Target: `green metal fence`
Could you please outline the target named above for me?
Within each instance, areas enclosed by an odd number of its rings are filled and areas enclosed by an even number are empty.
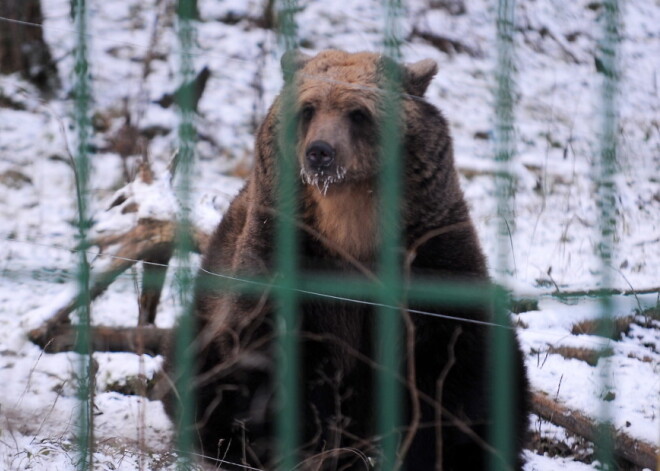
[[[91,125],[89,112],[90,102],[90,91],[87,49],[87,10],[84,0],[78,0],[73,3],[76,29],[75,74],[75,83],[76,95],[74,112],[77,134],[77,143],[75,151],[75,174],[78,209],[78,234],[80,246],[86,248],[90,221],[88,210],[90,164],[88,157],[88,148]],[[81,354],[78,395],[80,400],[79,441],[81,456],[79,463],[80,469],[90,469],[93,464],[93,439],[94,375],[92,371],[91,325],[90,308],[91,301],[90,290],[90,268],[86,251],[79,251],[78,278],[79,291],[78,308],[79,321],[77,331],[77,340],[76,351]]]
[[[602,64],[598,69],[603,79],[601,95],[601,112],[602,120],[600,156],[594,163],[594,182],[598,186],[597,199],[599,210],[599,224],[600,240],[598,251],[601,261],[602,287],[610,286],[612,279],[610,266],[612,262],[615,245],[614,237],[616,224],[615,207],[616,188],[614,180],[617,155],[617,135],[618,125],[616,101],[618,90],[619,71],[617,62],[620,24],[618,0],[609,0],[603,3],[604,10],[602,20],[603,30],[597,54],[597,63]],[[611,466],[614,462],[612,437],[607,426],[603,426],[598,437],[598,457],[601,462]],[[613,302],[609,296],[601,296],[601,335],[612,337],[614,326]],[[603,387],[607,388],[610,375],[609,366],[605,361],[602,366]],[[610,408],[604,405],[600,418],[602,424],[610,423]]]
[[[194,149],[196,132],[193,124],[194,114],[194,88],[182,86],[176,98],[180,112],[179,135],[179,146],[175,189],[180,205],[176,238],[177,242],[175,257],[179,271],[177,275],[179,296],[182,308],[175,344],[178,375],[177,389],[183,405],[179,410],[178,424],[181,431],[177,434],[177,445],[181,453],[179,464],[182,469],[190,467],[193,442],[194,406],[191,390],[186,386],[193,381],[194,370],[191,366],[194,360],[190,346],[194,335],[193,300],[192,298],[194,279],[190,256],[193,246],[190,229],[190,203],[191,181],[194,162]],[[194,22],[196,11],[196,2],[190,1],[177,2],[177,30],[180,50],[179,57],[180,64],[179,79],[182,84],[189,83],[194,79],[192,56],[194,41]]]
[[[400,246],[399,216],[396,210],[401,193],[401,138],[398,134],[397,111],[399,100],[395,91],[399,80],[393,67],[385,71],[387,77],[386,112],[383,127],[383,160],[380,228],[383,235],[377,282],[303,276],[297,270],[295,215],[295,181],[297,174],[290,159],[279,159],[280,167],[277,238],[277,270],[281,281],[272,287],[279,315],[278,348],[279,402],[281,409],[277,424],[281,470],[293,470],[297,464],[295,451],[299,440],[296,378],[298,355],[295,329],[298,304],[302,298],[310,296],[335,296],[366,299],[378,306],[378,358],[381,366],[377,380],[378,432],[382,438],[383,458],[381,469],[389,470],[398,468],[396,428],[401,416],[401,387],[397,380],[396,345],[402,342],[400,308],[405,305],[405,298],[432,302],[447,301],[460,305],[495,306],[495,324],[507,326],[507,301],[504,291],[496,287],[455,284],[419,283],[404,293],[400,255],[395,248]],[[497,184],[499,228],[496,267],[501,273],[508,270],[509,225],[513,223],[511,171],[508,166],[514,151],[514,116],[515,53],[513,36],[515,25],[514,0],[499,0],[497,20],[497,62],[495,93]],[[599,57],[603,65],[603,148],[594,175],[600,189],[601,255],[604,265],[609,265],[614,247],[613,239],[615,187],[612,180],[616,158],[616,135],[617,53],[619,14],[617,0],[603,2],[605,30]],[[179,289],[182,306],[177,342],[182,384],[190,382],[191,361],[186,348],[192,337],[192,272],[188,206],[194,157],[193,96],[180,97],[179,155],[176,190],[181,205],[180,228],[176,253]],[[86,247],[90,217],[88,213],[89,177],[88,143],[90,134],[90,93],[85,0],[76,0],[74,9],[77,35],[76,57],[75,116],[77,136],[76,159],[76,182],[80,247]],[[77,350],[81,356],[79,390],[80,406],[79,428],[80,470],[93,468],[93,382],[90,334],[90,268],[83,249],[79,254],[79,320]],[[505,460],[493,460],[492,469],[508,469],[513,461],[511,441],[512,426],[509,420],[513,406],[507,393],[512,373],[508,353],[513,334],[511,328],[492,328],[495,360],[493,407],[494,412],[493,443]],[[192,78],[193,21],[195,8],[193,0],[179,0],[177,25],[180,48],[180,79],[184,83]],[[400,47],[402,39],[396,23],[404,13],[398,0],[386,0],[383,6],[386,20],[383,54],[397,61],[401,59]],[[294,0],[282,0],[277,5],[281,50],[288,51],[297,47],[295,16],[297,6]],[[189,467],[193,440],[190,432],[193,419],[192,397],[186,396],[187,388],[181,388],[183,407],[180,414],[181,431],[177,446],[183,467]],[[292,154],[295,147],[295,119],[293,113],[286,113],[284,153]],[[613,464],[608,434],[604,433],[599,447],[602,463]],[[612,304],[603,296],[604,326],[611,326]],[[293,107],[293,87],[286,87],[292,92],[283,97],[285,110]],[[608,270],[603,269],[603,286],[609,285]],[[254,283],[232,286],[247,290],[254,289]],[[285,77],[288,83],[293,79],[290,74]]]
[[[282,280],[279,289],[275,289],[276,307],[279,317],[277,324],[278,342],[277,375],[280,380],[277,392],[277,401],[282,412],[278,416],[276,430],[279,438],[277,449],[282,460],[282,469],[294,469],[297,464],[295,451],[298,445],[300,432],[298,411],[299,393],[297,386],[297,374],[299,370],[299,352],[296,331],[299,297],[295,289],[299,283],[296,229],[294,222],[297,198],[295,161],[291,159],[278,159],[278,167],[277,204],[282,216],[277,220],[275,240],[278,248],[275,263]],[[283,146],[281,152],[285,155],[295,155],[297,122],[293,111],[295,104],[295,85],[292,71],[284,69],[285,90],[282,102],[284,117],[281,131]],[[296,4],[295,0],[278,1],[279,41],[282,49],[286,52],[296,49],[296,27],[295,18]]]

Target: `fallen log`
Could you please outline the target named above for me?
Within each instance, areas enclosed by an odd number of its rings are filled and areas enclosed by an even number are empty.
[[[613,447],[614,455],[642,468],[655,469],[660,452],[660,448],[656,446],[632,437],[610,425],[604,425],[576,410],[571,409],[550,398],[546,393],[537,391],[532,394],[532,411],[540,417],[592,442],[597,443],[602,433],[608,434]],[[92,347],[94,351],[119,352],[128,352],[153,355],[163,354],[173,330],[153,327],[100,327],[91,328]],[[49,338],[35,335],[35,331],[29,332],[28,337],[47,352],[52,353],[75,350],[77,327],[70,325],[61,325],[52,331]]]
[[[602,434],[608,434],[613,447],[614,455],[642,468],[655,469],[660,453],[660,449],[656,446],[634,438],[610,425],[602,424],[578,411],[570,409],[550,398],[544,392],[535,392],[532,397],[532,411],[540,417],[566,429],[572,433],[583,437],[592,442],[597,443]]]
[[[92,351],[109,352],[129,352],[139,354],[157,355],[163,354],[172,330],[152,327],[108,327],[100,326],[91,328]],[[76,338],[78,334],[78,327],[70,325],[61,325],[51,332],[49,339],[36,335],[35,331],[28,332],[28,338],[34,343],[42,347],[45,352],[56,353],[75,350]]]
[[[163,265],[158,267],[161,271],[159,278],[163,277],[174,246],[175,225],[173,222],[142,219],[135,228],[123,235],[95,242],[101,249],[117,243],[118,248],[112,255],[112,260],[107,268],[100,273],[93,276],[93,280],[90,290],[90,299],[94,300],[108,288],[116,278],[138,261],[149,261],[158,259]],[[40,326],[30,331],[29,336],[36,344],[43,345],[61,329],[70,324],[69,315],[79,307],[79,297],[73,297],[70,301],[55,312]],[[137,320],[141,323],[155,320],[155,312],[163,283],[159,280],[145,283],[144,292],[140,299],[140,312],[146,313]],[[152,271],[145,270],[150,276]]]
[[[127,185],[116,193],[107,211],[98,215],[99,221],[109,220],[114,221],[119,217],[131,218],[131,227],[116,231],[107,227],[101,229],[93,236],[84,249],[94,246],[99,248],[101,257],[106,256],[111,257],[110,262],[98,273],[93,273],[89,297],[93,301],[113,283],[117,277],[136,263],[144,262],[142,289],[139,298],[139,315],[137,321],[138,326],[152,325],[154,324],[167,269],[177,243],[177,225],[175,208],[162,212],[142,208],[147,216],[140,216],[139,210],[143,205],[160,198],[169,199],[161,193],[174,193],[171,187],[172,169],[160,174],[156,177],[148,164],[144,162],[140,167],[135,180]],[[43,346],[70,327],[70,314],[80,307],[78,296],[73,296],[68,302],[56,310],[38,327],[30,331],[28,336],[33,342]],[[210,235],[194,225],[189,228],[193,251],[201,253],[208,243]]]

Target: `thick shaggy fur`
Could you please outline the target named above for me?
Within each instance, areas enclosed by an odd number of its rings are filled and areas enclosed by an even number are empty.
[[[347,276],[375,270],[380,243],[378,197],[379,150],[384,58],[375,54],[326,51],[315,56],[285,55],[282,66],[295,70],[296,110],[299,119],[296,155],[280,155],[281,98],[276,99],[257,135],[255,166],[244,190],[235,198],[216,231],[203,261],[203,270],[237,276],[274,277],[277,158],[295,159],[300,176],[299,201],[299,252],[301,269]],[[196,403],[196,434],[203,454],[266,469],[274,468],[274,332],[273,303],[267,290],[260,296],[210,289],[200,282],[196,300],[196,336],[193,345],[198,368],[192,388]],[[369,469],[367,456],[378,459],[375,423],[374,310],[366,305],[308,297],[300,305],[301,372],[302,469]],[[400,67],[402,81],[403,201],[400,207],[402,222],[402,268],[413,277],[432,276],[448,280],[487,281],[486,263],[472,225],[454,167],[452,144],[447,123],[438,109],[421,98],[438,68],[431,60]],[[406,394],[407,417],[401,428],[403,438],[413,417],[411,402],[419,399],[421,415],[414,438],[404,459],[408,470],[433,470],[441,458],[443,471],[486,469],[488,460],[488,425],[491,417],[489,385],[489,328],[479,324],[453,321],[410,313],[414,331],[414,352],[401,349],[401,364],[406,376],[408,355],[414,354],[417,395]],[[519,454],[527,422],[527,383],[520,351],[513,338],[513,381],[509,392],[515,406],[513,421],[515,452]],[[411,308],[479,320],[490,320],[487,310],[467,310],[430,304],[411,304]],[[169,413],[175,411],[176,395],[171,394],[164,400]],[[438,424],[441,408],[435,401],[442,394],[442,425]]]

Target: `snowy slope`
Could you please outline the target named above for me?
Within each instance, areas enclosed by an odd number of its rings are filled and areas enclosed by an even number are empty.
[[[550,352],[551,347],[599,348],[605,343],[595,335],[572,335],[572,325],[596,317],[601,307],[589,298],[569,305],[547,295],[556,289],[572,292],[599,288],[602,270],[594,249],[599,240],[593,173],[599,150],[600,77],[593,65],[602,12],[596,1],[518,1],[516,37],[516,155],[512,165],[516,179],[511,245],[513,273],[504,281],[519,295],[543,295],[537,309],[516,316],[533,386],[552,395],[568,406],[598,418],[606,402],[616,426],[632,436],[658,445],[660,438],[660,324],[643,327],[640,319],[620,338],[606,343],[614,354],[600,360],[597,367]],[[73,469],[75,462],[77,355],[44,353],[26,339],[26,333],[70,296],[75,286],[75,192],[67,148],[73,140],[70,124],[74,34],[67,0],[43,0],[45,37],[52,49],[64,85],[57,98],[45,103],[31,86],[15,76],[0,76],[0,93],[22,104],[22,109],[0,108],[0,365],[0,469]],[[201,20],[197,26],[196,71],[207,65],[212,73],[199,107],[194,203],[205,228],[213,227],[237,189],[252,152],[254,129],[280,87],[279,51],[275,34],[256,25],[263,1],[199,1]],[[92,206],[98,219],[125,180],[122,160],[109,145],[110,137],[121,127],[126,111],[141,130],[155,134],[148,147],[156,168],[165,168],[176,145],[177,116],[174,107],[164,109],[154,102],[177,87],[177,48],[170,1],[90,2],[89,41],[96,131],[93,140]],[[450,2],[410,0],[400,24],[408,39],[402,48],[406,62],[432,57],[441,67],[426,96],[444,111],[450,121],[462,183],[487,254],[493,261],[497,246],[492,155],[495,1],[470,0],[464,14],[452,15],[437,5]],[[621,73],[616,250],[611,270],[612,288],[646,290],[660,287],[660,61],[660,4],[655,0],[637,0],[623,4],[624,33],[621,48]],[[96,431],[98,469],[159,469],[173,466],[172,428],[159,403],[119,392],[138,377],[151,378],[163,361],[158,357],[97,353]],[[328,48],[379,50],[384,22],[379,1],[365,0],[330,2],[300,1],[299,36],[308,53]],[[94,324],[132,327],[137,319],[136,275],[127,273],[93,304]],[[588,460],[543,456],[527,451],[527,471],[599,469]],[[617,297],[614,313],[620,318],[659,304],[657,293],[638,297]],[[171,327],[177,314],[178,298],[168,282],[159,310],[157,326]],[[431,32],[452,39],[467,52],[445,53],[418,37],[419,32]],[[146,79],[142,79],[144,63],[152,42],[155,56]],[[545,433],[566,441],[564,430],[543,425]],[[130,217],[112,220],[112,227],[131,223]],[[151,209],[162,211],[165,197]],[[95,257],[94,268],[107,262]]]

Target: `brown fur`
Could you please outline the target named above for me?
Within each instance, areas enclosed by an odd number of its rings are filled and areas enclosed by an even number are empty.
[[[374,270],[380,249],[379,218],[380,127],[383,111],[383,68],[386,60],[377,54],[325,51],[312,58],[293,54],[283,56],[283,67],[295,73],[296,98],[295,111],[299,117],[295,155],[281,155],[282,97],[276,99],[257,134],[255,166],[246,186],[234,200],[213,237],[203,262],[202,272],[225,273],[234,276],[274,276],[275,191],[277,179],[277,158],[294,158],[301,177],[299,193],[299,253],[301,269],[345,277]],[[274,393],[273,308],[267,288],[260,297],[212,288],[200,281],[197,294],[195,355],[197,359],[197,378],[192,390],[197,402],[196,430],[201,450],[209,456],[226,456],[229,460],[270,469],[274,464],[272,399]],[[374,443],[374,311],[366,305],[323,298],[307,298],[300,303],[302,420],[303,438],[301,458],[308,458],[309,469],[366,468],[366,464],[338,447],[351,447],[373,456],[379,455]],[[402,239],[411,277],[430,276],[446,279],[487,280],[486,264],[453,166],[453,151],[447,123],[438,110],[421,98],[438,68],[432,60],[400,67],[402,82],[401,110],[403,157]],[[457,362],[444,379],[443,406],[470,426],[484,440],[490,415],[488,387],[489,330],[482,325],[444,320],[422,315],[411,316],[415,329],[415,352],[401,352],[402,359],[413,353],[419,392],[435,399],[437,380],[448,361],[453,334],[460,332],[453,351]],[[443,427],[443,470],[483,469],[489,456],[482,446],[453,426]],[[427,426],[419,428],[405,461],[409,470],[435,469],[436,449],[435,408],[423,402],[421,421]],[[522,441],[526,424],[526,381],[521,356],[514,339],[514,383],[511,392],[520,411],[514,423],[516,447]],[[487,311],[458,309],[452,305],[414,304],[410,308],[488,321]],[[172,393],[164,404],[172,415],[176,399]],[[309,457],[323,451],[316,460]]]
[[[353,256],[356,260],[365,261],[373,261],[379,243],[377,205],[371,189],[349,187],[336,191],[332,187],[325,196],[320,196],[320,190],[314,187],[308,187],[303,190],[307,199],[312,200],[316,203],[311,205],[306,219],[317,221],[317,230],[330,241],[329,248],[333,250],[340,250]]]

